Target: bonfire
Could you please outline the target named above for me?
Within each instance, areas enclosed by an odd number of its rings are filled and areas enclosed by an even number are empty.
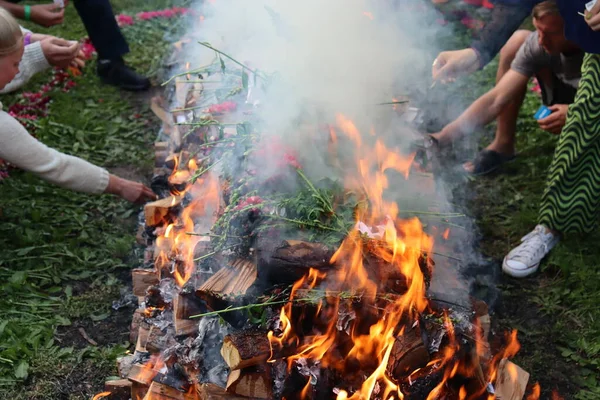
[[[177,42],[173,65],[186,65],[167,82],[167,97],[153,99],[153,109],[162,122],[161,136],[155,146],[156,166],[152,188],[162,199],[146,205],[138,240],[146,249],[144,266],[133,271],[133,293],[140,299],[130,332],[135,351],[119,360],[120,380],[106,381],[106,391],[95,397],[146,399],[422,399],[524,399],[529,375],[509,360],[519,349],[516,331],[500,334],[492,347],[487,304],[468,295],[468,287],[457,286],[462,296],[446,296],[438,289],[456,284],[451,280],[461,259],[449,245],[462,214],[436,204],[436,176],[419,163],[425,156],[389,143],[373,129],[362,131],[349,115],[339,113],[318,125],[305,123],[297,128],[325,155],[326,177],[311,168],[312,157],[264,128],[256,111],[261,105],[260,93],[268,92],[273,76],[252,68],[206,42],[199,44],[209,51],[203,67],[195,68],[183,59],[191,40]],[[387,107],[413,132],[414,108],[406,107],[409,97],[373,106]],[[422,208],[410,208],[387,193],[417,184],[423,196],[412,200]],[[534,387],[529,399],[539,397],[539,387]]]

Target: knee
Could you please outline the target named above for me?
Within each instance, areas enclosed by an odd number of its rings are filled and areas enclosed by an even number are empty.
[[[517,30],[511,37],[508,41],[503,47],[500,52],[500,63],[510,66],[520,48],[531,33],[530,31],[526,30]]]

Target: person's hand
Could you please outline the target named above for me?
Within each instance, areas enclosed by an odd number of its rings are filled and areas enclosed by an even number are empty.
[[[566,120],[568,109],[568,105],[562,104],[559,104],[548,107],[553,112],[548,117],[538,120],[540,128],[550,133],[559,135],[566,122]]]
[[[599,0],[589,12],[587,10],[585,13],[585,18],[587,23],[593,31],[600,31],[600,2]]]
[[[122,198],[132,203],[143,204],[149,201],[156,200],[157,196],[151,189],[141,183],[127,180],[123,180],[123,185],[118,195]]]
[[[75,58],[72,61],[70,65],[76,68],[81,69],[85,66],[86,58],[85,54],[82,49],[80,49],[77,54]]]
[[[46,27],[50,27],[55,25],[62,24],[64,17],[64,9],[58,8],[55,4],[51,3],[50,4],[32,5],[31,8],[31,21],[41,26]]]
[[[434,61],[432,67],[432,76],[435,81],[440,80],[443,82],[453,81],[459,76],[469,74],[478,70],[480,63],[479,58],[474,49],[469,48],[467,49],[441,52]]]
[[[105,192],[116,195],[130,202],[141,204],[158,198],[152,190],[141,183],[124,179],[110,173],[109,178],[109,182]]]
[[[32,33],[30,43],[34,43],[52,37],[51,35],[42,34],[36,33]]]
[[[46,59],[51,65],[63,68],[67,67],[77,60],[80,53],[80,44],[75,41],[69,41],[51,36],[41,41],[42,50]]]

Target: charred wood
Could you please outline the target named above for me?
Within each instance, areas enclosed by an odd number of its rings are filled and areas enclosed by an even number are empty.
[[[335,252],[323,244],[291,240],[286,240],[282,242],[274,242],[272,238],[260,238],[257,245],[258,265],[258,276],[260,280],[276,283],[293,283],[306,275],[311,268],[322,270],[329,270],[333,268],[329,261]]]
[[[110,392],[110,400],[129,400],[131,395],[132,382],[126,379],[121,379],[119,380],[105,381],[104,391]]]

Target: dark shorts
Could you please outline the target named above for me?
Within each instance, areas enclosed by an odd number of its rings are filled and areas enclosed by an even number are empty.
[[[546,82],[536,76],[542,92],[542,101],[544,105],[549,106],[556,104],[570,104],[574,102],[575,96],[577,89],[571,86],[566,84],[553,75],[552,83]]]

